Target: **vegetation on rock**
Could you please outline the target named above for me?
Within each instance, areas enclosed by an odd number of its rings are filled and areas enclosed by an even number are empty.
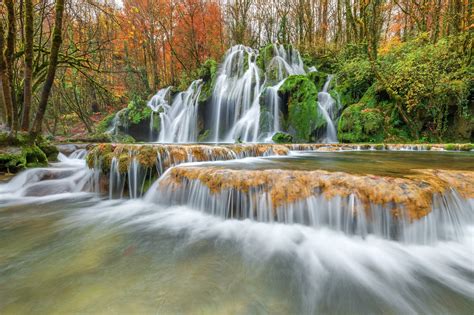
[[[318,90],[312,81],[306,75],[295,75],[289,77],[280,88],[279,92],[282,94],[287,101],[288,113],[288,117],[286,122],[288,132],[294,136],[296,141],[300,141],[307,142],[311,141],[311,135],[313,130],[324,124],[324,121],[318,112],[317,105],[317,98]]]
[[[18,133],[16,137],[13,136],[6,133],[0,133],[0,172],[15,173],[29,167],[36,167],[47,166],[48,161],[57,161],[58,149],[53,144],[41,137],[35,139],[30,137],[27,133]]]
[[[273,142],[278,144],[287,143],[292,143],[293,141],[293,137],[289,134],[281,132],[278,132],[273,135],[272,140]]]

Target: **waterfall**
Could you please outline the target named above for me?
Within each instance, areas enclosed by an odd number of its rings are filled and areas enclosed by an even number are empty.
[[[153,136],[155,113],[157,113],[161,110],[162,111],[169,110],[170,106],[169,104],[170,100],[170,92],[171,86],[167,87],[159,90],[150,100],[147,104],[147,105],[152,111],[150,118],[150,140],[154,142]]]
[[[124,115],[126,114],[128,109],[127,108],[123,108],[117,112],[112,120],[110,128],[106,131],[106,133],[111,135],[112,136],[116,136],[119,132],[119,127],[122,127],[127,128],[127,121],[128,120],[124,119]]]
[[[168,207],[182,205],[204,212],[223,219],[247,219],[260,222],[269,223],[300,224],[317,228],[326,227],[352,235],[364,237],[371,234],[381,237],[410,243],[429,244],[442,240],[460,240],[464,232],[462,222],[473,222],[474,199],[462,197],[462,185],[456,188],[450,186],[452,182],[448,179],[440,193],[436,192],[437,187],[430,187],[422,178],[423,188],[415,179],[403,180],[395,184],[392,178],[381,178],[359,177],[355,175],[328,174],[317,171],[294,172],[281,170],[251,171],[217,168],[201,163],[188,165],[182,165],[171,168],[159,178],[145,196],[145,200]],[[410,210],[413,200],[400,198],[398,190],[400,186],[414,193],[414,199],[419,200],[429,194],[427,211],[423,217],[417,218],[420,208],[416,208],[416,213]],[[384,203],[378,200],[380,191],[384,186],[387,190],[387,200],[399,200]],[[441,175],[459,179],[459,175],[447,173]],[[294,189],[287,187],[289,180],[293,180]],[[369,183],[365,185],[357,184],[362,181]],[[332,187],[326,192],[324,187]],[[255,164],[254,159],[247,163]]]
[[[212,143],[231,142],[270,142],[273,135],[277,132],[282,130],[281,117],[281,111],[284,105],[278,93],[280,88],[288,77],[292,75],[302,75],[316,70],[313,66],[306,71],[300,54],[295,48],[274,43],[266,53],[270,56],[260,56],[259,51],[242,45],[233,46],[227,52],[222,63],[219,67],[210,98],[206,105],[206,117],[202,118],[208,123],[209,134],[207,141]],[[152,139],[156,116],[159,115],[160,123],[160,129],[157,141],[163,143],[183,143],[196,142],[198,134],[198,116],[199,98],[203,83],[200,79],[193,82],[187,90],[175,96],[171,102],[170,87],[159,90],[148,103],[148,107],[152,109],[150,121],[150,137]],[[322,92],[320,109],[323,114],[332,99],[327,92],[328,82],[326,90]],[[265,71],[259,67],[258,59],[263,57]],[[327,93],[328,103],[322,100]]]
[[[85,150],[81,149],[74,152],[68,157],[60,153],[58,157],[59,162],[53,163],[48,168],[34,168],[28,169],[20,173],[9,182],[5,184],[0,184],[0,199],[2,203],[11,199],[16,201],[19,200],[26,202],[31,199],[38,198],[50,199],[59,198],[64,198],[72,193],[78,193],[92,190],[92,180],[94,171],[86,167],[85,162]]]
[[[329,143],[337,143],[337,132],[334,123],[337,113],[339,109],[338,104],[332,97],[328,92],[329,86],[333,76],[329,75],[325,83],[322,91],[318,93],[318,107],[326,122],[326,126],[325,137],[322,142]]]
[[[158,142],[167,143],[179,143],[196,142],[198,134],[197,129],[197,123],[198,117],[197,113],[199,97],[201,92],[202,84],[202,80],[196,80],[191,84],[187,90],[178,94],[174,99],[170,106],[168,102],[169,87],[161,90],[152,98],[148,104],[152,111],[160,114],[160,129]]]
[[[214,126],[212,136],[213,142],[217,143],[222,141],[227,142],[241,141],[248,142],[255,142],[259,140],[271,138],[274,133],[280,130],[280,118],[281,100],[277,92],[289,75],[306,74],[300,53],[292,47],[286,49],[283,45],[273,44],[273,56],[267,66],[262,79],[261,74],[262,70],[258,68],[256,61],[259,53],[250,48],[241,45],[235,46],[227,53],[219,72],[212,98],[212,105]],[[260,101],[261,94],[265,93],[271,121],[267,134],[261,134],[259,128],[261,112]]]
[[[211,136],[212,140],[217,143],[222,141],[233,142],[237,140],[248,142],[256,142],[258,134],[258,127],[260,115],[259,97],[262,89],[262,83],[259,69],[256,62],[258,52],[248,47],[242,45],[238,45],[231,48],[227,53],[218,73],[212,98],[212,120],[214,123]]]

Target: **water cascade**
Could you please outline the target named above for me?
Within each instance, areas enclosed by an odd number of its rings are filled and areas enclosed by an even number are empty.
[[[192,83],[187,91],[177,94],[171,103],[170,87],[162,89],[149,101],[148,105],[153,111],[150,123],[150,136],[154,127],[156,114],[160,116],[160,131],[157,141],[161,143],[183,143],[196,142],[198,137],[198,106],[206,106],[206,117],[201,118],[208,123],[209,134],[205,140],[214,143],[226,142],[231,143],[238,141],[247,142],[270,142],[273,134],[281,129],[282,110],[284,105],[278,91],[290,75],[303,75],[317,70],[313,67],[306,69],[298,51],[291,46],[286,46],[275,44],[265,52],[266,56],[260,56],[259,51],[242,45],[233,46],[226,54],[222,63],[219,67],[209,99],[205,105],[200,105],[200,95],[203,83],[199,80]],[[333,108],[335,103],[328,91],[330,77],[325,88],[320,94],[319,107],[322,114],[328,122],[328,141],[335,142],[335,131],[333,121],[337,112]],[[265,115],[266,123],[262,124],[262,115]]]
[[[339,109],[338,103],[332,97],[328,92],[329,86],[333,77],[329,75],[325,83],[322,91],[318,93],[318,107],[326,122],[326,126],[325,139],[323,139],[323,142],[330,143],[337,143],[337,132],[335,127],[334,122],[337,116]]]
[[[178,94],[174,99],[171,105],[168,104],[170,87],[161,90],[149,101],[148,105],[154,113],[159,113],[160,117],[160,129],[158,142],[165,143],[179,143],[196,142],[198,134],[197,131],[197,118],[198,102],[201,91],[202,84],[202,80],[195,80],[186,91]],[[153,124],[150,128],[152,131]]]
[[[217,167],[208,166],[198,163],[171,168],[151,188],[145,199],[170,206],[175,205],[185,205],[225,219],[229,218],[248,219],[268,223],[303,224],[317,228],[327,226],[332,229],[361,236],[372,234],[387,238],[419,243],[428,243],[443,239],[457,238],[462,231],[461,222],[473,222],[474,199],[466,199],[461,196],[472,195],[473,191],[463,185],[474,185],[474,173],[423,171],[419,178],[410,179],[383,177],[376,177],[317,171],[259,170],[225,169],[225,163]],[[289,180],[293,181],[291,187],[286,186]],[[252,160],[247,163],[256,163]]]
[[[151,98],[147,104],[147,105],[152,111],[150,118],[150,141],[152,141],[156,139],[152,139],[153,135],[154,124],[155,114],[162,110],[163,112],[170,109],[170,93],[171,87],[166,87],[168,88],[161,89]],[[167,114],[162,114],[165,115]]]
[[[74,152],[67,157],[60,153],[58,157],[59,162],[53,164],[47,168],[32,168],[20,173],[16,176],[7,184],[0,184],[0,197],[1,203],[5,202],[22,200],[26,202],[30,200],[36,200],[40,197],[49,198],[66,198],[69,194],[82,192],[93,191],[92,179],[94,172],[86,167],[85,158],[86,151],[83,148]]]

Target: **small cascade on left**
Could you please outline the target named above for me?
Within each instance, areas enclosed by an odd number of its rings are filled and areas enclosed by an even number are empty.
[[[14,177],[7,183],[0,184],[0,203],[18,202],[20,200],[27,203],[31,199],[33,202],[39,198],[50,200],[72,197],[84,194],[95,190],[94,179],[94,171],[90,169],[86,166],[85,158],[87,153],[86,149],[79,149],[66,156],[60,152],[58,156],[58,162],[50,163],[49,167],[27,169]]]

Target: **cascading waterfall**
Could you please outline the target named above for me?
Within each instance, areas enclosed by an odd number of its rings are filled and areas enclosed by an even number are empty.
[[[306,69],[298,51],[291,46],[286,46],[274,44],[271,51],[266,52],[271,54],[265,66],[265,73],[258,65],[259,51],[242,45],[235,46],[228,50],[218,71],[208,106],[206,118],[210,121],[208,141],[213,143],[230,142],[271,142],[271,138],[276,132],[281,131],[281,112],[283,105],[278,91],[288,77],[292,75],[301,75],[317,70],[313,67]],[[160,118],[160,129],[158,142],[167,143],[175,142],[180,143],[196,142],[198,134],[198,110],[200,93],[203,83],[199,80],[192,83],[188,90],[177,95],[171,104],[170,87],[161,90],[149,101],[148,105],[153,111],[150,121],[150,137],[152,137],[157,114]],[[322,114],[328,122],[327,138],[329,142],[336,142],[335,130],[333,121],[337,112],[332,110],[335,102],[328,92],[330,77],[324,89],[319,96],[319,108]],[[266,123],[262,124],[262,114]]]
[[[160,114],[160,129],[158,142],[167,143],[181,143],[196,142],[198,134],[197,131],[197,121],[198,117],[197,113],[199,97],[201,92],[202,84],[202,80],[196,80],[191,84],[187,90],[178,94],[174,99],[171,105],[169,105],[169,87],[161,90],[152,98],[148,104],[152,111]],[[152,129],[153,125],[149,128]]]
[[[270,176],[258,173],[237,175],[224,169],[214,171],[210,168],[206,168],[206,164],[198,163],[178,166],[170,169],[153,185],[145,196],[145,200],[167,206],[185,205],[223,219],[249,219],[253,221],[268,223],[300,224],[317,228],[326,227],[352,235],[364,237],[371,234],[381,237],[410,243],[429,244],[442,240],[460,240],[463,236],[465,223],[473,224],[474,199],[464,199],[457,190],[452,188],[440,193],[433,193],[429,213],[422,218],[414,220],[413,215],[402,203],[391,202],[386,204],[373,201],[367,196],[358,197],[359,192],[355,189],[349,195],[325,195],[321,188],[313,188],[310,195],[300,199],[276,204],[275,196],[286,196],[286,199],[292,199],[290,189],[275,188],[281,190],[273,194],[270,190],[280,185]],[[263,178],[254,188],[244,180],[252,177]],[[277,170],[274,177],[285,178],[285,173]],[[400,185],[407,189],[413,183],[407,182]],[[296,181],[300,175],[293,174],[288,177]],[[335,184],[333,190],[343,190]],[[187,178],[181,174],[189,174],[192,179]],[[324,178],[340,175],[324,175]],[[348,178],[342,181],[350,181],[355,179]],[[201,179],[193,179],[194,174]],[[341,181],[340,176],[334,183]],[[217,183],[208,185],[208,181]],[[251,160],[245,163],[256,163]],[[373,194],[378,195],[375,188]],[[377,182],[372,187],[378,187]]]
[[[299,53],[292,46],[287,50],[281,45],[273,45],[273,56],[268,65],[262,81],[261,76],[261,71],[256,64],[257,52],[247,47],[240,45],[234,47],[227,53],[217,79],[212,100],[213,120],[215,124],[212,137],[214,142],[232,142],[238,140],[246,142],[255,142],[259,140],[268,139],[268,135],[261,135],[259,128],[261,111],[260,106],[260,98],[262,93],[266,93],[267,104],[271,118],[270,135],[280,130],[280,115],[281,101],[278,95],[278,90],[288,76],[306,73]]]
[[[162,111],[169,110],[170,108],[170,104],[169,106],[171,96],[170,95],[171,86],[170,86],[163,89],[160,89],[150,100],[147,104],[147,105],[152,111],[150,118],[150,141],[154,141],[156,139],[152,139],[153,135],[154,125],[155,113],[157,113],[161,110]]]
[[[256,142],[258,135],[258,126],[260,114],[259,97],[262,87],[262,82],[260,76],[260,70],[256,64],[257,52],[250,48],[242,45],[238,45],[233,47],[229,50],[219,71],[212,97],[212,120],[214,123],[211,136],[213,142],[231,142],[238,140],[249,142]]]
[[[339,108],[338,103],[334,99],[328,92],[329,87],[333,76],[329,75],[325,83],[322,91],[318,93],[318,107],[326,122],[326,128],[325,137],[322,142],[329,143],[337,143],[337,132],[334,124]]]
[[[58,157],[59,162],[53,164],[47,168],[35,168],[29,169],[17,175],[8,184],[0,184],[0,200],[17,199],[27,200],[42,197],[48,198],[52,197],[63,198],[69,194],[93,190],[92,180],[94,172],[86,167],[84,160],[86,152],[83,148],[74,152],[68,157],[60,153]]]

